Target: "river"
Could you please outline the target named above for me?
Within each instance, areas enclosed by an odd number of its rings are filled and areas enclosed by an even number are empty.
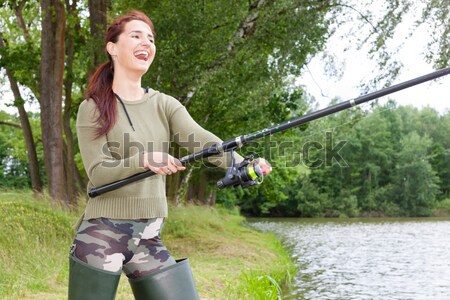
[[[352,299],[409,300],[441,300],[450,299],[450,219],[365,219],[351,220],[297,219],[279,219],[275,220],[250,220],[250,226],[265,232],[272,232],[279,236],[290,250],[298,270],[294,277],[291,289],[283,299],[331,299],[348,300]]]

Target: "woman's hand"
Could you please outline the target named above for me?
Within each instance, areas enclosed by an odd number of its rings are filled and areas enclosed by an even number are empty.
[[[174,157],[167,153],[161,152],[143,152],[143,164],[144,168],[148,169],[157,174],[164,176],[170,175],[180,170],[184,170],[186,169],[177,158]]]
[[[271,165],[266,159],[262,158],[259,158],[256,160],[258,164],[262,171],[263,175],[267,175],[272,171],[272,167]]]

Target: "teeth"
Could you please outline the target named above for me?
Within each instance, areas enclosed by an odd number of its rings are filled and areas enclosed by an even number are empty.
[[[148,57],[148,52],[144,51],[137,51],[136,53],[135,51],[135,56],[140,55],[145,55],[145,57]]]

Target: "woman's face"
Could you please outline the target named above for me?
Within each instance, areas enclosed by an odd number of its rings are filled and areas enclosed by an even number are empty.
[[[124,31],[120,34],[116,43],[109,42],[107,45],[107,51],[112,56],[114,63],[114,72],[132,72],[140,76],[144,75],[153,61],[156,51],[153,34],[149,26],[144,22],[137,20],[133,20],[125,24]]]

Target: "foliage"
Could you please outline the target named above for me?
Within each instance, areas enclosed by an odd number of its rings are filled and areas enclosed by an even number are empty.
[[[439,201],[436,205],[436,209],[434,213],[434,215],[438,216],[442,215],[444,216],[448,216],[450,213],[450,198],[449,198]]]
[[[448,22],[450,12],[448,8],[449,3],[445,0],[432,0],[427,2],[426,7],[423,12],[421,22],[425,22],[433,26],[433,36],[436,36],[428,43],[428,49],[430,49],[427,54],[428,61],[433,61],[436,67],[445,67],[449,65],[450,57],[450,41],[449,37],[450,33],[450,26]],[[444,26],[440,26],[440,24],[445,24]]]
[[[374,73],[369,75],[361,85],[365,92],[391,85],[404,68],[398,54],[402,49],[406,41],[421,34],[428,38],[423,39],[415,46],[422,49],[423,59],[432,65],[436,69],[444,68],[448,66],[450,55],[449,50],[450,32],[448,0],[413,1],[409,0],[380,2],[375,0],[360,1],[356,0],[347,0],[345,1],[333,1],[334,7],[328,16],[330,21],[330,32],[335,32],[339,28],[344,28],[343,32],[338,38],[344,41],[343,51],[353,50],[365,52],[375,64],[363,67],[373,68]],[[322,55],[327,64],[327,72],[338,78],[342,72],[339,67],[340,59],[325,51]]]
[[[415,216],[429,216],[434,206],[435,198],[438,192],[438,178],[429,161],[428,154],[431,144],[431,140],[426,137],[422,137],[413,131],[403,138],[400,142],[402,146],[396,168],[397,174],[397,183],[399,187],[399,205],[404,214]]]
[[[0,159],[1,163],[0,170],[0,188],[23,188],[30,187],[31,182],[29,176],[27,157],[25,142],[19,127],[5,126],[0,126]],[[20,122],[16,116],[10,115],[3,111],[0,111],[0,121],[15,124],[20,124]],[[30,121],[34,129],[35,139],[38,140],[40,129],[37,115],[30,114]],[[39,161],[42,167],[43,163],[42,151],[39,151],[40,154]],[[41,149],[42,144],[38,143],[37,147]],[[44,174],[41,174],[42,178],[45,178]]]
[[[285,0],[275,1],[183,1],[179,0],[145,1],[112,1],[107,11],[109,20],[131,8],[142,10],[153,19],[157,34],[157,57],[142,83],[178,98],[202,126],[226,139],[271,126],[312,111],[316,104],[302,88],[296,87],[295,80],[311,57],[321,52],[325,43],[337,26],[351,25],[349,33],[357,47],[370,46],[369,55],[378,62],[383,72],[374,75],[386,84],[398,74],[400,66],[391,60],[389,45],[408,12],[416,10],[423,12],[417,24],[429,24],[434,31],[427,58],[442,66],[448,62],[448,21],[448,6],[446,1],[435,0],[422,4],[408,0],[392,3],[320,0],[294,1]],[[450,124],[450,114],[441,116],[431,109],[398,108],[391,102],[382,107],[374,104],[372,108],[349,110],[250,145],[239,151],[243,155],[250,153],[267,158],[273,165],[274,171],[259,187],[248,190],[227,190],[214,192],[216,179],[220,174],[201,167],[193,171],[190,187],[201,187],[202,194],[216,195],[216,202],[227,207],[239,206],[245,214],[272,216],[336,216],[377,215],[430,215],[437,202],[450,194],[450,138],[446,131]],[[38,1],[0,1],[0,25],[5,46],[0,53],[0,68],[11,68],[27,101],[34,102],[39,100],[41,29],[40,5]],[[89,32],[90,19],[87,1],[68,1],[66,5],[66,45],[73,37],[73,61],[67,47],[65,79],[71,87],[62,100],[73,98],[68,111],[73,129],[77,106],[82,100],[88,77],[93,67],[94,53],[100,56],[98,42]],[[1,187],[29,187],[25,147],[18,129],[0,126]],[[42,171],[44,158],[38,114],[30,116]],[[412,162],[412,149],[423,145],[420,159]],[[0,121],[19,123],[15,115],[1,114]],[[78,149],[75,144],[75,163],[82,174],[83,168]],[[367,8],[376,3],[382,13],[376,14]],[[23,23],[18,22],[18,11],[23,16]],[[4,82],[2,71],[0,81]]]
[[[371,216],[431,216],[438,207],[441,199],[448,197],[449,166],[447,125],[449,114],[439,115],[436,111],[426,108],[420,110],[410,107],[398,107],[392,101],[383,106],[375,105],[365,111],[359,108],[348,110],[312,123],[303,133],[303,155],[300,164],[306,169],[302,176],[291,174],[281,180],[281,186],[275,187],[281,195],[275,196],[276,201],[270,201],[261,188],[250,192],[244,191],[240,196],[239,205],[245,214],[264,216],[340,217]],[[339,150],[336,160],[327,160],[327,152],[331,154],[334,148]],[[274,171],[281,175],[293,169],[288,168],[278,169],[274,167]],[[296,161],[291,157],[283,157],[287,161]],[[264,182],[270,191],[274,187]],[[446,210],[440,209],[441,214]]]

